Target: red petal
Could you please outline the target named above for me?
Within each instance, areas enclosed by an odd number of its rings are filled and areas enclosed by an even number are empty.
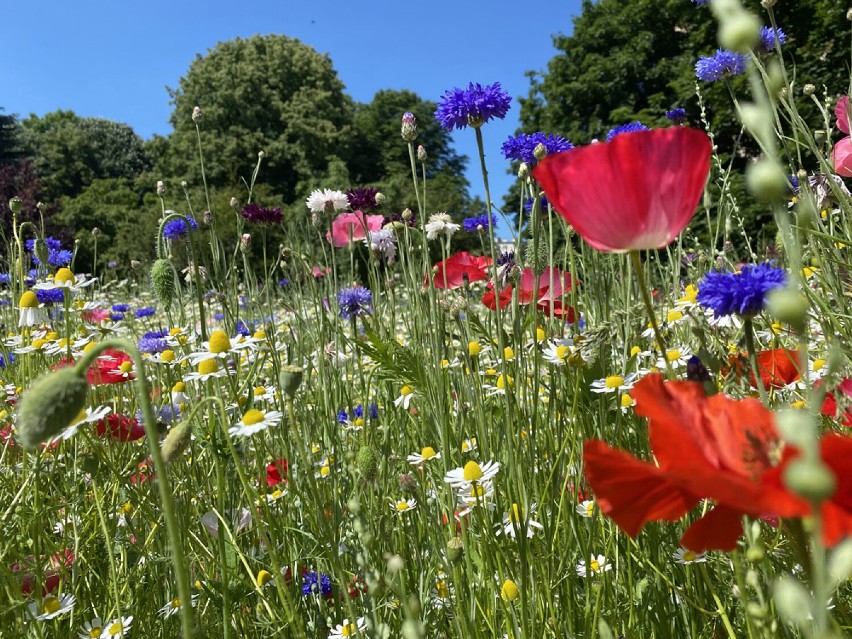
[[[835,109],[835,113],[837,120],[837,128],[848,135],[850,132],[849,118],[850,108],[850,100],[849,96],[844,96],[838,100]]]
[[[717,506],[691,525],[681,539],[681,545],[695,552],[701,552],[709,550],[733,551],[736,547],[738,539],[742,533],[742,512],[723,506]]]

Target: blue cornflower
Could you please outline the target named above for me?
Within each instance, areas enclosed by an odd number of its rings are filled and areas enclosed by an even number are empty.
[[[49,250],[48,262],[50,265],[57,266],[67,266],[73,258],[73,251],[58,249],[58,250]],[[32,260],[36,261],[35,256]]]
[[[136,310],[135,315],[136,318],[141,318],[153,316],[156,310],[152,307],[144,307]]]
[[[114,304],[111,308],[113,312],[125,313],[129,311],[130,309],[130,305],[126,304]]]
[[[224,319],[224,314],[222,313],[214,313],[213,316],[214,321],[223,321]]]
[[[169,336],[169,330],[165,328],[161,329],[144,333],[142,337],[147,338],[163,338]],[[113,310],[118,310],[117,308]]]
[[[686,112],[685,108],[679,107],[670,110],[665,112],[665,116],[671,121],[676,124],[681,124],[685,121],[686,117]]]
[[[8,362],[2,353],[0,353],[0,368],[5,368],[7,364],[15,363],[15,357],[13,353],[8,353]]]
[[[614,127],[606,134],[606,141],[609,142],[618,135],[638,131],[649,130],[649,128],[638,121],[635,121],[630,123]]]
[[[49,250],[57,250],[61,249],[61,241],[50,236],[45,237],[45,242]],[[29,239],[25,241],[25,247],[27,251],[32,252],[34,249],[35,239]]]
[[[773,30],[773,27],[763,26],[760,30],[760,36],[762,49],[766,51],[771,51],[775,50],[776,44],[781,47],[786,43],[787,37],[783,30],[780,28]]]
[[[360,287],[342,289],[338,294],[338,303],[340,308],[339,315],[341,318],[348,319],[360,316],[371,310],[372,296],[370,289]]]
[[[0,284],[9,284],[11,280],[11,277],[9,273],[0,273]]]
[[[345,424],[348,420],[348,415],[346,410],[342,409],[340,409],[337,413],[337,420],[339,424]]]
[[[491,85],[483,85],[471,83],[467,89],[454,88],[445,92],[444,96],[440,99],[434,115],[442,127],[447,130],[460,129],[470,126],[477,128],[494,118],[503,119],[509,110],[511,103],[511,98],[498,82]]]
[[[705,5],[707,4],[709,0],[692,0],[693,3],[697,5]]]
[[[487,231],[489,227],[489,218],[488,214],[481,214],[483,215],[473,216],[464,220],[463,224],[465,231],[472,232],[477,232],[482,229]],[[492,228],[496,228],[497,224],[496,216],[491,215],[491,222]]]
[[[562,136],[551,134],[547,135],[541,132],[529,134],[521,133],[507,139],[502,146],[502,153],[506,159],[527,163],[531,167],[535,165],[538,160],[535,156],[534,151],[539,144],[543,145],[548,155],[554,154],[572,149],[574,145]]]
[[[170,240],[175,240],[187,235],[187,226],[183,219],[179,218],[174,218],[165,223],[163,230],[163,237]],[[189,224],[190,230],[197,230],[197,222],[193,217],[188,215],[186,217]]]
[[[739,53],[727,50],[717,49],[716,53],[711,57],[702,56],[695,65],[696,75],[700,80],[708,82],[714,82],[719,80],[726,76],[737,76],[743,73],[745,69],[746,57]]]
[[[64,303],[64,289],[60,288],[54,289],[44,289],[36,290],[36,296],[40,304],[45,304]]]
[[[285,287],[289,285],[289,281],[287,278],[283,278],[278,281],[278,285],[281,287]]]
[[[169,347],[167,340],[162,337],[146,335],[139,339],[138,344],[139,350],[144,353],[160,353],[168,349]]]
[[[534,202],[534,198],[527,198],[524,204],[524,209],[528,212],[532,212]],[[541,209],[543,211],[547,211],[548,201],[546,195],[542,194],[540,197]]]
[[[236,332],[243,337],[247,337],[251,335],[253,331],[250,329],[246,322],[242,320],[238,320],[236,326]]]
[[[332,588],[330,578],[327,574],[310,571],[303,575],[302,593],[305,597],[311,594],[321,594],[326,597],[332,593]]]
[[[785,285],[786,273],[784,269],[774,267],[769,262],[757,265],[744,265],[738,273],[710,271],[699,284],[697,300],[702,306],[713,309],[715,318],[735,314],[746,316],[754,316],[763,309],[767,292]]]
[[[125,319],[125,315],[122,313],[111,313],[110,316],[110,320],[114,322],[116,322],[121,321]]]
[[[158,423],[166,425],[171,424],[180,419],[181,412],[178,405],[170,403],[156,409],[155,412],[155,418]],[[144,417],[142,409],[138,409],[136,413],[136,418],[140,423],[143,421]]]

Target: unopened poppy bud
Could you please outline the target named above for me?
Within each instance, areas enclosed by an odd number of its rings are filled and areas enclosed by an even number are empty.
[[[765,9],[769,9],[773,7],[774,7],[777,2],[777,0],[761,0],[761,6]]]
[[[252,236],[248,233],[244,233],[246,234],[242,234],[240,241],[240,249],[244,254],[248,252],[250,248],[252,241]]]
[[[151,269],[151,277],[152,285],[156,295],[160,302],[168,310],[176,294],[175,288],[174,273],[171,263],[167,260],[162,258],[155,261]]]
[[[141,267],[142,265],[140,261],[138,260],[130,260],[130,265],[132,269],[137,269]]]
[[[191,117],[194,122],[198,123],[203,119],[203,115],[202,111],[199,106],[194,106]]]
[[[156,191],[157,195],[162,197],[166,192],[166,187],[163,181],[161,180],[156,182]]]
[[[170,463],[178,458],[190,443],[192,435],[192,426],[190,420],[184,420],[172,428],[168,433],[161,447],[161,451],[164,461]]]
[[[96,237],[100,235],[101,233],[101,229],[100,231],[99,227],[93,227],[91,231],[91,234]]]
[[[32,448],[56,435],[69,425],[74,418],[84,409],[89,386],[84,376],[73,367],[66,367],[42,376],[36,380],[22,396],[18,412],[18,436],[21,443],[25,448]]]
[[[836,487],[836,478],[833,472],[820,460],[795,459],[785,469],[783,475],[785,485],[797,494],[813,502],[821,502],[829,498],[834,494]]]
[[[746,173],[746,184],[749,191],[758,199],[764,201],[777,201],[786,197],[788,188],[786,175],[777,162],[768,158],[764,158],[748,166]]]
[[[803,90],[804,95],[809,96],[814,94],[816,90],[816,86],[810,83],[808,83],[804,85]]]
[[[379,462],[378,457],[373,449],[368,446],[362,446],[359,450],[356,457],[356,466],[365,480],[370,481],[377,479],[379,472]]]
[[[35,256],[41,264],[47,264],[49,259],[49,248],[45,240],[39,237],[34,241],[33,248],[33,252]]]
[[[446,545],[446,554],[450,562],[455,563],[459,563],[463,556],[463,552],[464,548],[462,539],[460,537],[456,537],[449,540]]]
[[[20,197],[15,196],[11,198],[8,203],[9,208],[14,214],[18,214],[22,209],[23,203]]]
[[[258,158],[261,159],[265,158],[265,151],[261,150],[259,151],[258,152]]]
[[[380,192],[377,192],[374,198],[375,202],[377,206],[381,206],[385,203],[386,198],[384,194]]]
[[[402,117],[401,136],[405,141],[410,142],[417,138],[416,120],[415,115],[409,112],[405,112]]]
[[[809,307],[807,298],[797,291],[789,288],[783,288],[770,291],[767,296],[767,310],[780,321],[798,329],[804,328],[807,318],[807,314]]]
[[[409,208],[406,208],[402,211],[401,215],[402,219],[407,222],[412,219],[413,214],[411,210]]]
[[[428,159],[428,155],[426,149],[422,144],[417,147],[417,157],[418,161],[424,162]]]
[[[281,388],[289,397],[293,397],[301,384],[303,379],[303,368],[292,365],[284,365],[281,369],[279,380]]]
[[[46,209],[46,204],[43,202],[39,201],[38,203],[37,201],[36,208],[40,211],[44,211],[42,210]]]
[[[738,52],[745,53],[757,46],[761,42],[760,33],[761,22],[757,16],[745,11],[738,11],[735,15],[721,21],[718,35],[718,39],[723,48]]]

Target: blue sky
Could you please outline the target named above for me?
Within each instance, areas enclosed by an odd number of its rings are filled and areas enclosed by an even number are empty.
[[[218,42],[240,36],[275,33],[294,37],[330,56],[350,96],[367,103],[379,89],[411,89],[425,99],[438,100],[446,89],[474,82],[491,83],[499,81],[513,97],[526,96],[529,89],[528,70],[542,71],[555,53],[551,35],[572,32],[572,18],[580,13],[580,0],[542,0],[530,5],[515,1],[467,2],[440,0],[407,5],[402,2],[321,0],[294,2],[290,0],[197,1],[129,0],[31,0],[7,3],[0,29],[3,52],[0,61],[0,107],[23,118],[33,112],[40,115],[59,109],[70,109],[83,116],[103,117],[128,123],[143,137],[169,133],[171,108],[165,86],[175,87],[197,53],[204,54]],[[507,174],[499,146],[518,126],[519,104],[515,101],[506,121],[489,123],[483,130],[493,200],[499,205],[514,177]],[[467,130],[453,134],[457,150],[470,158],[468,173],[472,194],[483,196],[473,131]]]

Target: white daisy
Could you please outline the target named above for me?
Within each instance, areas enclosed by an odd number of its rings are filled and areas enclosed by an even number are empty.
[[[134,617],[131,616],[127,617],[121,617],[111,620],[104,628],[102,636],[101,634],[102,639],[122,638],[131,629],[133,618]]]
[[[625,376],[617,375],[608,376],[594,381],[590,386],[591,391],[597,393],[613,393],[621,391],[626,391],[631,389],[635,383],[637,375],[634,372]]]
[[[229,429],[229,433],[233,436],[237,436],[246,437],[271,427],[278,425],[283,417],[282,413],[278,411],[263,411],[253,408],[247,411],[237,423]]]
[[[546,361],[557,366],[563,366],[569,363],[576,352],[572,342],[568,340],[551,341],[542,351],[542,355]]]
[[[499,462],[493,461],[486,462],[481,466],[478,462],[471,460],[461,467],[448,471],[443,480],[455,488],[469,487],[473,482],[482,483],[490,482],[496,475],[499,472],[500,466]]]
[[[594,500],[584,500],[576,506],[576,511],[580,516],[589,518],[593,516],[595,505]]]
[[[494,492],[493,482],[489,480],[460,486],[456,486],[456,493],[459,503],[467,509],[461,512],[467,512],[472,508],[478,506],[488,506],[490,510],[494,508],[491,502]]]
[[[158,612],[161,617],[166,618],[179,614],[181,607],[183,604],[180,599],[176,597],[165,604]],[[197,605],[198,594],[191,595],[191,604],[193,608]]]
[[[416,499],[401,499],[396,501],[390,502],[390,507],[396,514],[401,516],[404,513],[414,509],[417,505]]]
[[[394,400],[394,406],[402,406],[404,410],[408,410],[410,405],[411,400],[413,397],[414,390],[408,385],[403,385],[400,391],[400,396]]]
[[[596,556],[592,555],[588,564],[582,559],[576,567],[576,571],[578,575],[583,577],[596,575],[611,570],[612,566],[603,555],[598,555]]]
[[[342,624],[338,624],[329,635],[328,639],[344,639],[348,637],[356,636],[366,631],[366,622],[364,617],[359,617],[354,623],[350,623],[348,618],[343,620]]]
[[[61,440],[67,440],[73,437],[81,425],[98,422],[111,412],[111,407],[107,406],[101,406],[96,408],[87,408],[80,412],[74,419],[74,421],[51,440],[49,443]]]
[[[701,563],[706,562],[706,557],[704,552],[697,553],[682,547],[680,547],[672,554],[672,558],[679,564],[687,565],[697,563]]]
[[[673,369],[676,369],[686,365],[692,354],[691,349],[687,346],[683,346],[679,348],[669,348],[666,352],[665,357],[660,356],[657,360],[656,367],[661,370],[666,368],[666,361],[670,364]]]
[[[74,596],[69,594],[65,594],[58,598],[52,594],[48,594],[39,602],[31,602],[29,605],[29,612],[36,620],[41,621],[51,619],[71,611],[77,601]]]
[[[226,368],[215,359],[206,359],[198,363],[196,372],[189,373],[185,376],[185,380],[190,381],[198,381],[202,382],[214,378],[226,376],[228,373]]]
[[[83,626],[82,631],[78,633],[79,639],[100,639],[103,635],[104,629],[102,620],[98,617],[84,623]]]
[[[524,513],[521,507],[517,503],[513,503],[510,511],[504,514],[502,523],[496,526],[496,536],[503,534],[515,540],[517,532],[525,530],[526,538],[532,538],[537,530],[543,529],[543,525],[529,517],[536,512],[536,504],[531,507],[529,513]]]
[[[436,460],[441,458],[441,453],[434,450],[434,448],[428,446],[423,448],[419,453],[414,453],[408,456],[407,457],[408,462],[413,465],[420,465],[431,460]]]

